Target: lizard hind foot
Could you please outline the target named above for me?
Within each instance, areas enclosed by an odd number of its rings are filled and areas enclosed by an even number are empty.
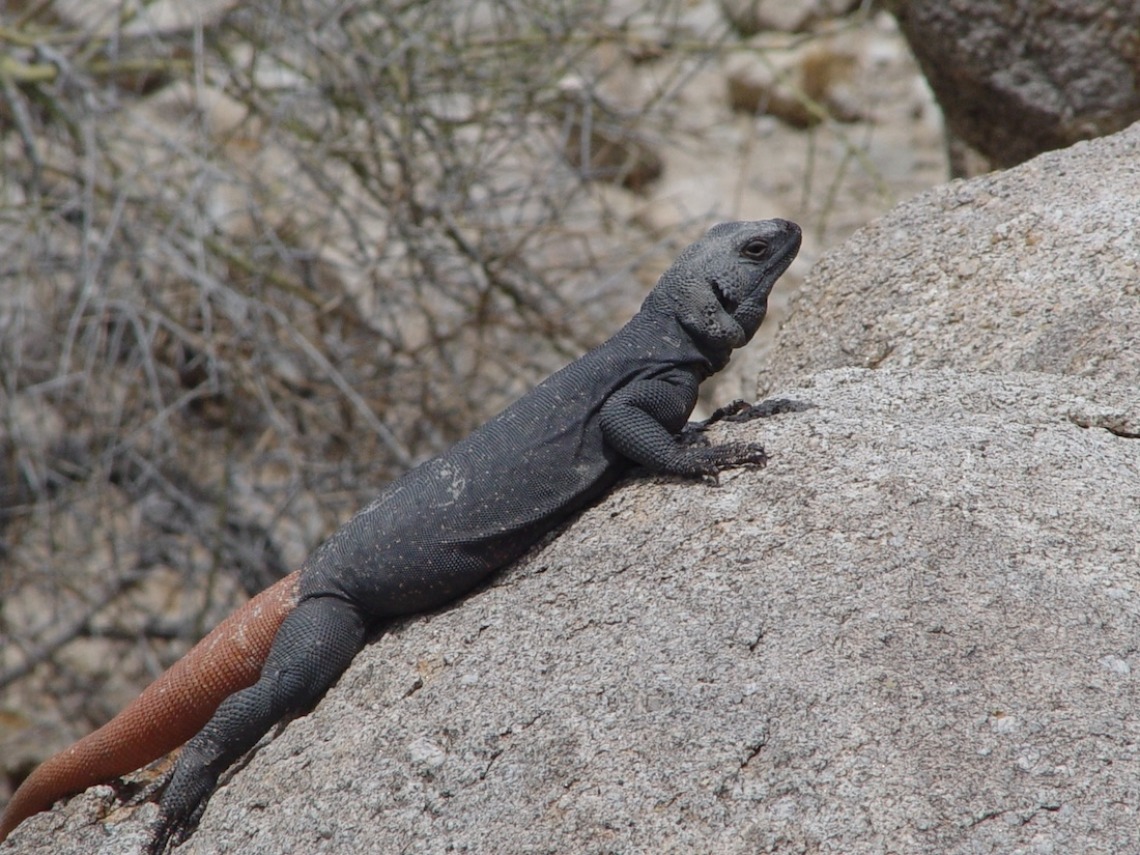
[[[169,798],[164,798],[160,805],[159,816],[152,829],[150,842],[145,850],[146,855],[164,855],[172,848],[186,841],[196,828],[205,810],[206,805],[215,787],[207,780],[200,780],[197,787],[184,787],[176,794],[177,804],[171,804]]]
[[[172,847],[180,844],[189,836],[186,829],[169,824],[165,819],[160,818],[153,827],[151,833],[151,838],[144,850],[145,855],[165,855]]]

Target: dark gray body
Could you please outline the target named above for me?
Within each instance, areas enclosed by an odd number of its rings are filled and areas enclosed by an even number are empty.
[[[763,448],[753,444],[703,446],[682,441],[680,435],[696,402],[700,382],[726,365],[732,350],[750,340],[763,319],[769,291],[799,250],[800,230],[791,222],[771,220],[722,224],[684,251],[656,286],[637,315],[611,339],[558,372],[440,456],[401,476],[316,550],[302,569],[298,604],[281,625],[258,683],[224,700],[207,726],[185,746],[162,802],[152,851],[161,851],[197,820],[220,775],[283,716],[309,706],[337,679],[362,646],[368,633],[386,618],[433,609],[465,593],[526,552],[536,542],[607,491],[626,470],[638,463],[655,472],[712,478],[724,467],[764,463]]]
[[[558,372],[446,452],[394,482],[310,556],[301,579],[301,597],[336,596],[361,604],[373,618],[385,618],[433,609],[472,589],[490,574],[521,556],[540,538],[608,490],[633,462],[606,442],[600,412],[621,389],[649,382],[669,385],[669,411],[653,414],[668,434],[679,433],[696,403],[699,382],[711,373],[711,363],[669,319],[640,314],[609,341]]]

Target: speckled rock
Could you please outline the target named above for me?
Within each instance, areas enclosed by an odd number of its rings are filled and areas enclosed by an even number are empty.
[[[1034,0],[890,0],[885,5],[893,11],[943,109],[951,135],[985,156],[995,168],[1006,168],[1041,153],[1093,137],[1116,132],[1140,118],[1140,5],[1133,0],[1056,0],[1045,5]]]
[[[773,458],[766,470],[725,474],[721,488],[663,479],[629,482],[492,586],[447,610],[396,625],[368,647],[315,711],[291,724],[218,792],[182,855],[226,852],[487,853],[969,853],[1134,851],[1139,820],[1135,790],[1140,754],[1140,654],[1137,526],[1140,503],[1140,397],[1114,383],[1053,376],[843,369],[782,393],[792,411],[724,430],[737,438],[762,438]],[[107,807],[109,791],[103,787],[28,822],[0,852],[135,853],[154,808],[116,811],[106,826],[94,821]]]
[[[844,366],[943,367],[991,371],[1026,370],[1111,378],[1140,387],[1140,123],[1119,134],[1043,155],[1011,170],[937,187],[899,206],[824,255],[788,309],[789,316],[775,338],[771,360],[759,384],[762,393],[822,369]]]

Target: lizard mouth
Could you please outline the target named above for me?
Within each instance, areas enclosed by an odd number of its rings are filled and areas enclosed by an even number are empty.
[[[783,249],[772,261],[767,276],[776,279],[783,275],[795,259],[802,244],[802,232],[797,226],[793,235]]]

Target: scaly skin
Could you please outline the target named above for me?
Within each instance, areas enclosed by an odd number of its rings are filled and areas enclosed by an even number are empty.
[[[49,808],[57,800],[140,768],[181,746],[204,726],[225,697],[256,682],[278,627],[297,602],[298,570],[273,585],[229,616],[107,724],[41,764],[17,790],[0,819],[0,842],[27,817]]]
[[[341,676],[373,630],[395,617],[432,610],[467,593],[604,494],[635,464],[655,472],[712,481],[727,467],[764,465],[765,451],[755,443],[701,446],[685,428],[703,381],[726,366],[733,350],[748,343],[763,321],[770,289],[798,252],[801,230],[785,220],[722,223],[683,251],[650,294],[639,312],[614,337],[559,371],[447,451],[398,478],[310,555],[301,570],[227,621],[107,727],[47,763],[30,778],[5,815],[2,834],[61,795],[132,770],[187,740],[164,793],[148,853],[162,853],[192,832],[222,774],[282,718],[310,706]]]

